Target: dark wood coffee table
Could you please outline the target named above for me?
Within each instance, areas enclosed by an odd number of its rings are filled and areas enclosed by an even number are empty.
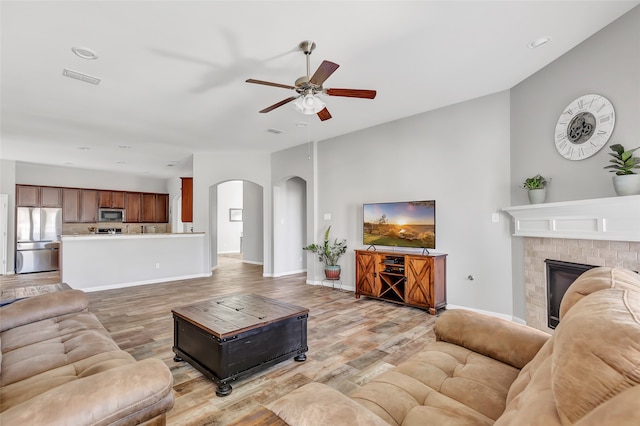
[[[231,382],[264,369],[292,357],[297,361],[306,361],[307,343],[307,327],[308,309],[254,294],[233,294],[178,308],[172,310],[174,321],[174,361],[186,361],[217,384],[216,395],[227,396],[232,392]]]

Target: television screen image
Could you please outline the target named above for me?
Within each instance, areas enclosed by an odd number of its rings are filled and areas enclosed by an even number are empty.
[[[364,245],[435,249],[436,231],[435,200],[427,201],[394,202],[384,203],[372,203],[363,205],[363,241]]]

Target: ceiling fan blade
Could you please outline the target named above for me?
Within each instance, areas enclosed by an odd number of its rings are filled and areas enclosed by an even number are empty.
[[[339,66],[339,65],[329,61],[324,60],[313,75],[310,80],[311,83],[316,85],[321,86],[325,80],[335,72]]]
[[[247,79],[246,82],[249,83],[265,85],[270,86],[283,88],[290,89],[294,89],[297,87],[288,85],[270,82],[260,80],[252,79]]]
[[[319,120],[324,121],[333,118],[326,107],[324,109],[317,113],[317,116],[321,119]]]
[[[335,89],[327,89],[324,91],[326,95],[334,96],[351,97],[360,98],[375,99],[377,92],[374,90],[369,90],[347,89],[339,89],[333,88]]]
[[[281,106],[293,101],[299,97],[300,96],[294,96],[283,100],[264,109],[258,112],[261,113],[266,113],[271,111]]]

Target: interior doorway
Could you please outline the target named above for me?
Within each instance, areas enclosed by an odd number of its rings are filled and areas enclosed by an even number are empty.
[[[294,175],[273,188],[274,200],[274,251],[274,276],[289,275],[306,271],[306,254],[301,248],[306,246],[307,222],[307,181]]]
[[[264,262],[264,251],[263,244],[264,238],[263,189],[260,185],[244,180],[231,180],[212,185],[209,190],[209,228],[210,260],[213,270],[230,263],[248,263],[262,266]]]

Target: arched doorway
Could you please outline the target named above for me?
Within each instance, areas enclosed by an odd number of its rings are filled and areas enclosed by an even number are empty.
[[[212,185],[209,189],[209,228],[210,260],[213,270],[219,266],[218,255],[234,253],[238,254],[241,261],[247,263],[264,265],[264,241],[263,188],[255,183],[244,180],[229,180]]]

